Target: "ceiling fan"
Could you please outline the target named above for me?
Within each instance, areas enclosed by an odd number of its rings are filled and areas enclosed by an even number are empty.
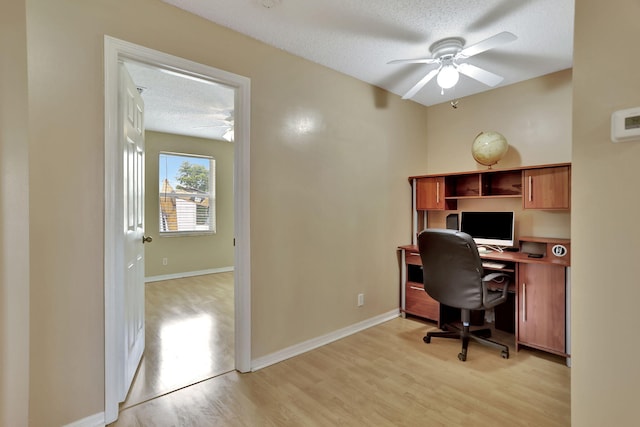
[[[430,81],[435,77],[442,90],[451,88],[457,84],[460,73],[491,87],[495,86],[502,81],[503,77],[468,63],[464,61],[473,56],[518,39],[515,34],[504,31],[468,47],[464,47],[465,39],[458,37],[445,38],[434,43],[430,46],[431,58],[401,59],[388,62],[390,64],[422,63],[429,64],[438,64],[438,68],[431,70],[401,98],[408,99],[412,97]]]
[[[193,129],[210,128],[221,128],[222,134],[222,138],[229,142],[233,142],[234,138],[234,113],[233,109],[224,109],[211,114],[206,114],[206,121],[210,123],[210,124],[203,126],[199,126],[193,127]]]

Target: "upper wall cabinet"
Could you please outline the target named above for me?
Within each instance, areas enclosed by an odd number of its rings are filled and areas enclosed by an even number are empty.
[[[440,176],[438,177],[427,177],[416,180],[416,210],[435,210],[456,209],[454,207],[445,203],[445,178]]]
[[[522,198],[524,209],[561,209],[568,210],[570,206],[570,163],[536,166],[499,170],[488,169],[488,170],[435,175],[414,176],[409,178],[415,187],[416,209],[420,211],[437,210],[457,210],[457,200],[468,199],[501,198]]]
[[[524,190],[523,205],[524,209],[551,209],[570,210],[570,166],[559,166],[525,170],[523,174],[523,186]]]

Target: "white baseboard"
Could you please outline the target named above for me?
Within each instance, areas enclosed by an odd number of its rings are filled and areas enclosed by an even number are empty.
[[[358,332],[393,319],[399,317],[400,313],[398,309],[391,311],[355,324],[292,346],[268,355],[252,360],[251,367],[252,372],[263,368],[309,351]]]
[[[80,420],[71,423],[64,426],[65,427],[105,427],[105,416],[104,412],[95,414]]]
[[[145,283],[167,280],[189,277],[197,276],[202,275],[211,274],[234,271],[234,266],[230,266],[228,267],[224,267],[212,269],[196,271],[171,274],[166,275],[154,276],[145,277]]]

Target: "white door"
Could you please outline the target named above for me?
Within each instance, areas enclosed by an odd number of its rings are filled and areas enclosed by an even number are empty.
[[[120,394],[120,402],[125,399],[142,356],[145,344],[144,302],[145,298],[144,287],[144,168],[144,106],[143,101],[124,64],[120,63],[120,82],[119,101],[120,117],[122,121],[122,154],[124,223],[122,230],[124,234],[124,304],[122,312],[124,319],[124,388]]]

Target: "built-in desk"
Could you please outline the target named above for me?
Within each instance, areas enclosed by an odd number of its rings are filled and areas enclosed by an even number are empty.
[[[570,340],[567,316],[570,292],[570,239],[523,237],[519,239],[518,252],[489,252],[480,254],[481,258],[505,264],[504,268],[494,270],[513,273],[514,285],[511,290],[515,297],[512,329],[515,333],[516,352],[522,345],[566,357],[570,357]],[[446,309],[428,295],[423,289],[422,264],[417,246],[413,245],[399,246],[401,253],[401,312],[437,322],[439,327],[450,320],[446,315]],[[538,254],[541,258],[532,258],[529,254]],[[484,270],[492,270],[488,266]]]

